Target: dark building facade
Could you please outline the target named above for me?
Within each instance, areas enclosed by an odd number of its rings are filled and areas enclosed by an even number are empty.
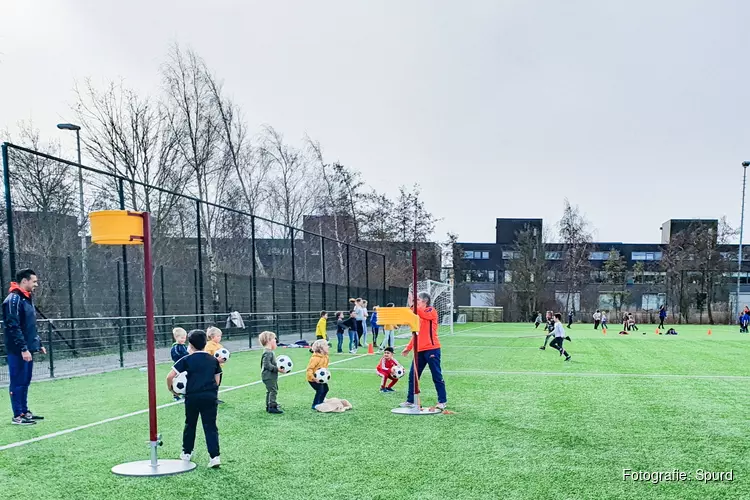
[[[676,235],[684,231],[704,231],[715,244],[718,227],[718,220],[672,219],[660,225],[661,241],[656,243],[591,242],[588,247],[588,259],[585,280],[574,290],[569,287],[563,267],[565,247],[560,243],[544,243],[545,275],[539,299],[536,304],[538,310],[572,309],[589,318],[589,313],[597,309],[641,311],[649,320],[663,303],[674,310],[690,308],[690,312],[682,312],[686,317],[706,315],[708,307],[705,303],[705,270],[681,268],[678,275],[682,289],[679,298],[671,297],[668,280],[672,278],[667,265],[670,246]],[[533,235],[542,238],[544,228],[542,219],[500,219],[496,220],[495,243],[460,242],[458,250],[462,258],[458,264],[454,263],[456,288],[455,293],[456,304],[477,306],[498,305],[506,308],[506,317],[515,320],[525,320],[530,312],[517,304],[518,287],[513,286],[513,260],[521,257],[517,243],[518,233],[527,230]],[[735,306],[737,271],[736,267],[737,245],[715,245],[726,263],[720,277],[714,279],[722,283],[711,288],[713,312],[729,321]],[[619,253],[624,264],[622,283],[615,284],[607,279],[606,264],[613,249]],[[750,302],[749,266],[742,265],[740,303]],[[749,258],[748,252],[743,252],[743,261]]]

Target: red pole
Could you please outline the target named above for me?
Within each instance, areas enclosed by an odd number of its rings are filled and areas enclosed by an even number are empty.
[[[157,442],[156,378],[155,369],[155,334],[153,288],[151,245],[151,233],[150,214],[146,212],[141,214],[143,222],[144,273],[145,295],[146,327],[147,370],[148,384],[149,422],[150,442]]]
[[[420,393],[419,388],[418,356],[417,332],[412,332],[413,358],[414,382],[414,394],[416,399],[415,402],[419,401],[418,394]],[[418,275],[417,266],[417,252],[416,248],[412,248],[412,255],[413,279],[413,295],[412,299],[413,303],[413,310],[414,314],[417,314],[417,305],[418,293],[417,286],[418,284],[417,279]]]

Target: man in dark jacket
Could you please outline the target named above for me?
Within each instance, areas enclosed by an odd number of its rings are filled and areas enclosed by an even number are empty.
[[[18,425],[32,425],[44,418],[30,412],[27,405],[28,391],[32,376],[33,364],[32,353],[37,352],[47,353],[37,333],[36,318],[36,312],[32,299],[32,294],[39,283],[35,271],[28,269],[17,272],[16,281],[11,283],[9,294],[3,303],[4,334],[10,380],[9,390],[13,413],[12,423]]]

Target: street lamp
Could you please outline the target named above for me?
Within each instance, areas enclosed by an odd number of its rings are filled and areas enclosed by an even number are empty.
[[[745,193],[746,181],[747,167],[750,166],[750,161],[742,161],[743,172],[742,200],[740,234],[738,253],[738,272],[736,290],[736,317],[739,317],[740,307],[740,283],[742,267],[742,256],[743,236],[744,224],[745,202]]]
[[[84,309],[86,304],[85,298],[87,281],[87,271],[86,256],[87,244],[85,227],[86,219],[84,204],[83,177],[82,171],[80,133],[81,127],[77,125],[69,123],[57,124],[57,129],[75,131],[77,143],[78,182],[79,186],[79,224],[81,235],[82,269],[83,286],[84,294]]]

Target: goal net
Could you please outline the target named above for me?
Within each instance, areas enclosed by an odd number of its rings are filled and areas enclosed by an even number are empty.
[[[425,292],[429,293],[432,301],[432,306],[437,309],[440,324],[439,331],[453,333],[453,314],[454,310],[453,297],[453,286],[451,282],[440,282],[431,280],[417,281],[417,293]],[[413,297],[413,285],[409,285],[409,297]]]

